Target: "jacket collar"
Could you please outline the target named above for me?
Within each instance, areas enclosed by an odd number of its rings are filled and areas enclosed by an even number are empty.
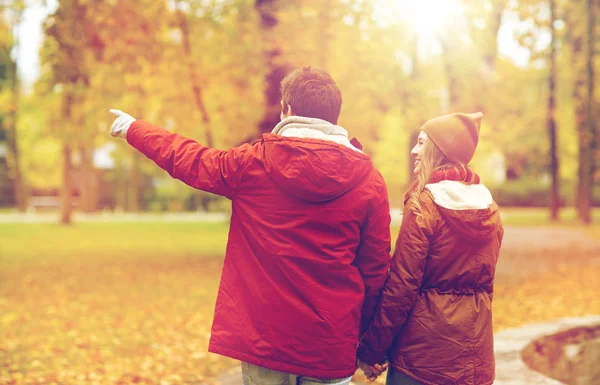
[[[424,187],[431,192],[435,203],[442,207],[452,210],[488,209],[493,204],[492,196],[489,190],[482,184],[473,184],[469,185],[458,181],[444,180],[437,183],[428,184]]]
[[[273,134],[290,137],[317,139],[331,141],[362,153],[362,151],[351,144],[348,138],[348,132],[343,128],[321,119],[298,116],[289,116],[278,123],[272,131]]]

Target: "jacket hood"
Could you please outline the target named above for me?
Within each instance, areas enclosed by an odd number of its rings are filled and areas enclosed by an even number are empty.
[[[440,213],[445,220],[456,232],[462,238],[473,243],[487,243],[501,226],[501,220],[498,206],[493,200],[490,192],[483,184],[467,184],[455,181],[444,180],[438,183],[429,184],[424,187],[430,191],[434,201],[438,207]]]
[[[363,181],[374,168],[370,158],[365,154],[332,141],[308,138],[288,137],[280,135],[264,134],[263,139],[265,144],[264,160],[266,169],[269,175],[276,184],[290,195],[309,202],[322,202],[337,198],[355,187]]]

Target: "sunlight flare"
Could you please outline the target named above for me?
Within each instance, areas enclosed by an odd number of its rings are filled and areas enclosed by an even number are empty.
[[[395,19],[407,22],[422,39],[432,39],[442,34],[449,32],[448,29],[454,26],[459,21],[464,20],[465,14],[465,8],[460,0],[422,0],[418,1],[406,0],[379,0],[378,8],[378,13],[389,19]]]

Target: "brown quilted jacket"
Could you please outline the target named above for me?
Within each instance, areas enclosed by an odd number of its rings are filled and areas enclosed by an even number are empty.
[[[362,337],[357,354],[361,361],[372,364],[388,359],[391,366],[422,384],[437,385],[485,385],[493,383],[495,372],[493,348],[492,301],[494,275],[503,233],[498,207],[490,198],[489,208],[453,210],[437,205],[431,191],[425,190],[420,196],[423,216],[418,216],[406,209],[397,242],[389,277],[382,295],[378,310],[369,328]]]

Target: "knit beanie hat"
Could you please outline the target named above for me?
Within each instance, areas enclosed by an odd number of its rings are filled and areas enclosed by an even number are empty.
[[[450,161],[466,165],[470,162],[474,155],[477,146],[481,121],[483,114],[480,112],[468,114],[462,113],[455,113],[435,118],[428,121],[421,128],[441,151]]]

